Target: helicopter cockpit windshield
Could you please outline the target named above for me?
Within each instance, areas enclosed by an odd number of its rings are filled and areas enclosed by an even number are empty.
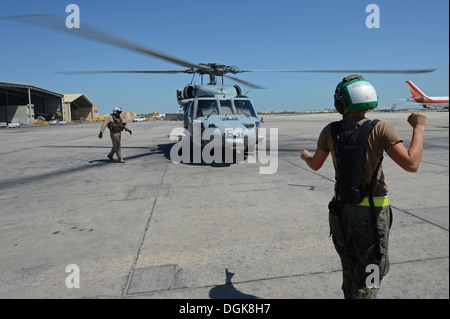
[[[220,113],[219,112],[217,104],[217,100],[213,99],[215,100],[199,100],[198,102],[197,113],[196,118],[201,117],[207,117],[213,115],[217,115]]]
[[[220,104],[221,112],[222,115],[234,115],[233,108],[232,110],[231,100],[220,100]]]
[[[253,107],[250,101],[248,100],[235,99],[234,102],[234,103],[236,110],[236,114],[239,115],[244,115],[250,117],[257,117],[257,116]]]
[[[195,119],[202,117],[206,117],[208,118],[213,115],[230,116],[238,115],[242,115],[246,117],[251,117],[258,118],[251,100],[239,98],[235,99],[224,99],[202,98],[197,100],[197,103],[195,111]],[[193,105],[192,105],[187,109],[191,110]],[[189,113],[192,111],[188,111]]]

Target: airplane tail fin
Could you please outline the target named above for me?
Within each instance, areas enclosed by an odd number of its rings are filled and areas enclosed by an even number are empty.
[[[427,97],[414,83],[410,81],[406,81],[406,82],[408,86],[410,91],[411,91],[413,98],[427,98]]]

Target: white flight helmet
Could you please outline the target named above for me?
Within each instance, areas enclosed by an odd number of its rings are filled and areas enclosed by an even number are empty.
[[[119,107],[114,107],[113,110],[113,114],[121,114],[122,113],[122,109]]]

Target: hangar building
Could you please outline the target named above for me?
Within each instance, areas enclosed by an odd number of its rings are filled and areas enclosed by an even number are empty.
[[[74,121],[82,121],[88,119],[93,119],[94,112],[92,103],[82,94],[63,94],[57,93],[31,85],[4,82],[0,82],[0,122],[26,124],[30,125],[34,123],[34,119],[43,117],[47,120],[56,119],[69,122]]]
[[[63,95],[30,85],[0,82],[0,122],[28,124],[33,124],[35,118],[41,116],[48,118],[55,114],[60,113],[62,118],[64,118],[63,109]]]

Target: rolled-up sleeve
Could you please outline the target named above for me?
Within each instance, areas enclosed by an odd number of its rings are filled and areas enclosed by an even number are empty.
[[[329,124],[325,127],[324,127],[319,136],[317,143],[317,147],[326,152],[330,152],[332,148],[332,145],[330,145],[330,140],[332,143],[331,134],[331,124]]]

